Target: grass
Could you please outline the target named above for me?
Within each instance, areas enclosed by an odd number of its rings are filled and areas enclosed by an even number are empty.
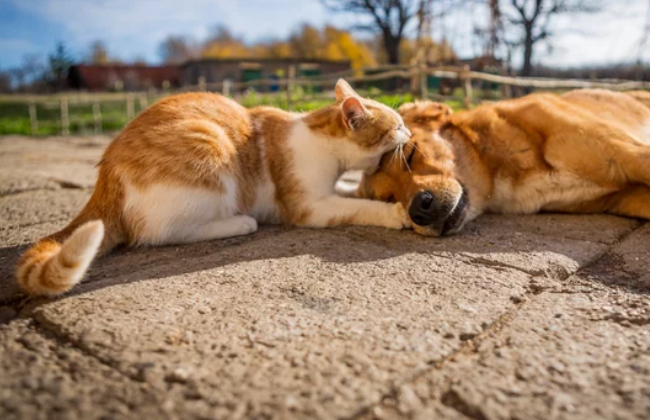
[[[70,133],[81,135],[95,133],[95,123],[92,104],[96,101],[100,104],[102,132],[115,132],[123,128],[128,122],[126,117],[127,105],[125,99],[113,96],[103,97],[102,94],[89,94],[79,101],[70,101],[68,106],[69,124]],[[0,135],[32,135],[29,114],[29,100],[21,101],[18,97],[0,96]],[[60,100],[57,96],[42,102],[35,102],[38,125],[36,135],[43,136],[60,134],[62,130]],[[291,96],[292,110],[297,111],[310,111],[331,104],[333,100],[332,94],[314,93],[298,90]],[[243,106],[250,107],[265,105],[289,109],[286,92],[270,93],[259,93],[251,91],[236,98]],[[370,97],[393,108],[397,108],[404,103],[416,100],[411,93],[396,94],[387,94],[377,90],[359,92],[365,97]],[[450,100],[445,102],[455,110],[462,109],[462,100]],[[145,108],[135,99],[134,104],[135,115]],[[150,98],[149,103],[153,102],[156,98]]]
[[[11,102],[0,101],[0,135],[14,134],[27,135],[32,135],[29,114],[29,103]],[[59,103],[52,102],[48,103],[35,103],[38,122],[38,127],[36,135],[53,135],[60,134],[62,130],[61,123],[61,111]],[[69,122],[69,129],[71,134],[93,134],[95,126],[92,103],[79,104],[71,103],[68,108]],[[126,111],[126,103],[122,101],[107,101],[100,103],[102,126],[102,131],[110,132],[119,130],[127,124]],[[140,109],[136,101],[134,111],[139,113]]]

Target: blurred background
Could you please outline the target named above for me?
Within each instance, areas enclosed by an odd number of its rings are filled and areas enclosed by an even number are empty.
[[[205,90],[223,93],[248,106],[267,104],[294,110],[309,110],[331,102],[333,86],[337,77],[345,77],[362,93],[393,106],[419,98],[445,101],[456,109],[474,106],[480,102],[522,95],[535,90],[559,91],[583,87],[603,87],[621,90],[647,88],[650,77],[650,0],[603,1],[595,0],[199,0],[0,0],[0,134],[44,135],[101,133],[118,130],[154,101],[171,93]]]

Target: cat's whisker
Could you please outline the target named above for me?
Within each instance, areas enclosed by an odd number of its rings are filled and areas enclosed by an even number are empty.
[[[396,156],[398,151],[398,147],[394,149],[393,153],[389,162],[389,165],[387,166],[391,166]]]
[[[417,146],[417,143],[413,143],[413,148],[420,153],[423,154],[422,150]]]
[[[412,172],[409,165],[408,164],[406,157],[403,150],[404,146],[405,145],[401,145],[400,148],[400,153],[403,160],[405,164],[405,165],[409,172]]]
[[[396,163],[397,161],[401,167],[401,161],[400,157],[401,145],[398,145],[395,150],[395,152],[394,152],[397,158],[397,159]]]

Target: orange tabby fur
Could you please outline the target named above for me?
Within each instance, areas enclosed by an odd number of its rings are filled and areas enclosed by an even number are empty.
[[[164,99],[142,113],[109,145],[99,164],[99,177],[92,196],[80,214],[63,230],[41,240],[22,257],[17,269],[18,282],[28,294],[55,295],[66,291],[80,281],[96,254],[106,252],[119,244],[138,245],[185,243],[248,234],[257,230],[257,222],[284,223],[301,226],[324,227],[347,223],[382,226],[398,229],[410,224],[402,205],[339,197],[334,194],[334,183],[342,171],[349,169],[371,170],[376,168],[383,153],[407,142],[410,134],[396,112],[376,102],[360,98],[345,81],[339,80],[336,89],[336,104],[303,115],[266,107],[248,110],[231,100],[216,94],[194,93],[178,95]]]

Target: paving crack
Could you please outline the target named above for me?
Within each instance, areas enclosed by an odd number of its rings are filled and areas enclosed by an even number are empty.
[[[397,401],[400,387],[411,383],[431,372],[442,369],[447,363],[463,355],[469,355],[475,352],[484,341],[497,336],[503,328],[507,326],[525,304],[536,296],[545,291],[552,291],[552,288],[536,288],[532,284],[522,298],[513,299],[513,305],[472,339],[467,341],[457,349],[441,359],[413,372],[407,377],[393,383],[389,391],[381,396],[376,402],[358,410],[345,420],[358,420],[372,418],[373,408],[382,406],[384,401]],[[483,420],[487,417],[481,410],[464,400],[453,388],[452,383],[447,383],[446,389],[442,393],[441,403],[466,417],[475,420]],[[567,273],[559,278],[545,277],[551,280],[563,281],[596,263],[615,247],[643,226],[641,225],[619,236],[617,240],[600,253],[580,267],[575,272]],[[529,275],[526,271],[516,267],[507,266],[511,268]],[[537,278],[533,277],[530,283],[534,283]]]
[[[478,406],[466,400],[461,393],[452,387],[442,395],[441,400],[442,404],[474,420],[488,420],[488,418]]]
[[[473,339],[465,341],[457,350],[450,353],[438,361],[432,362],[427,366],[417,370],[407,377],[395,382],[391,387],[390,391],[380,397],[377,402],[368,406],[362,408],[350,416],[345,420],[359,420],[371,415],[374,407],[382,405],[381,401],[392,400],[397,400],[399,393],[399,388],[413,382],[425,375],[433,371],[442,369],[444,365],[461,355],[470,354],[476,351],[483,341],[494,336],[513,319],[520,308],[526,303],[525,299],[515,303],[503,314],[490,324],[480,333],[476,335]],[[457,411],[465,416],[477,420],[481,420],[483,417],[474,417],[458,409]]]
[[[22,311],[21,316],[30,318],[33,322],[33,326],[35,331],[46,339],[52,340],[60,344],[65,344],[69,345],[80,352],[84,356],[95,360],[102,365],[110,369],[128,380],[141,384],[142,380],[135,375],[132,375],[120,369],[113,360],[97,355],[82,342],[71,337],[63,331],[60,326],[28,310]]]
[[[89,186],[65,179],[54,177],[48,177],[48,179],[58,184],[61,188],[66,189],[94,189],[94,186]]]
[[[461,253],[464,257],[468,258],[468,262],[478,264],[486,267],[495,268],[499,268],[510,269],[524,273],[534,277],[538,277],[545,276],[545,272],[538,270],[527,270],[518,266],[506,263],[499,261],[493,260],[483,257],[475,257],[470,254],[466,253]]]

